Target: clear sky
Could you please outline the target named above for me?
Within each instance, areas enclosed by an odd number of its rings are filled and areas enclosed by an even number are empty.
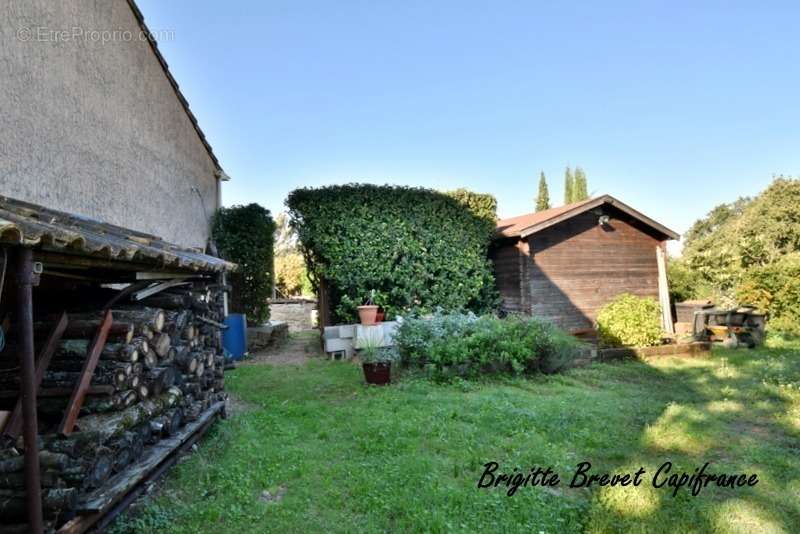
[[[562,201],[564,166],[582,165],[588,175],[590,193],[609,193],[681,233],[718,203],[759,192],[776,173],[800,174],[800,2],[615,2],[319,1],[261,1],[137,0],[151,30],[174,30],[174,37],[158,44],[226,172],[233,178],[223,188],[223,204],[258,202],[274,212],[281,211],[286,194],[295,187],[352,182],[396,183],[446,189],[465,187],[497,196],[500,217],[532,211],[539,170],[546,172],[555,204]]]

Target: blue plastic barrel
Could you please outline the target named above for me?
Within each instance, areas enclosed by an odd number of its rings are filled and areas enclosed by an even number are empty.
[[[247,349],[246,315],[242,314],[229,314],[223,322],[229,327],[223,331],[223,346],[231,355],[231,359],[238,361],[242,359]]]

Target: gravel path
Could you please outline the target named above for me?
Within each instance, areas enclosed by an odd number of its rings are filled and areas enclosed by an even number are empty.
[[[324,354],[321,348],[319,333],[316,329],[291,333],[287,341],[278,346],[251,354],[248,359],[236,365],[256,365],[265,363],[279,365],[303,365],[312,359],[323,358]]]

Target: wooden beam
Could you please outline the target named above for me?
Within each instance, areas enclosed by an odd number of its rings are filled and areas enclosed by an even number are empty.
[[[106,303],[102,309],[105,311],[111,308],[114,304],[118,302],[122,299],[135,292],[145,288],[149,286],[151,282],[149,281],[142,281],[133,283],[128,286],[120,291]]]
[[[662,324],[664,331],[670,334],[675,334],[674,324],[672,318],[670,299],[666,266],[666,258],[665,243],[656,244],[657,263],[658,271],[658,281],[659,299],[662,311]]]
[[[133,296],[133,300],[139,301],[170,288],[179,286],[189,284],[184,278],[179,278],[173,280],[156,284],[148,288],[139,291]]]
[[[68,318],[66,313],[62,312],[56,324],[47,339],[37,358],[34,379],[34,390],[38,391],[41,382],[66,328],[68,324]],[[19,398],[5,426],[4,434],[16,439],[21,431],[22,427],[22,402]]]
[[[85,396],[89,388],[92,377],[101,353],[105,345],[109,329],[110,329],[113,319],[111,311],[107,310],[89,349],[88,354],[83,366],[80,377],[70,398],[63,418],[58,431],[63,434],[68,435],[72,432]]]
[[[149,280],[153,281],[180,278],[186,279],[187,278],[196,278],[208,273],[199,272],[193,275],[192,274],[171,272],[147,271],[141,271],[136,273],[136,280]]]

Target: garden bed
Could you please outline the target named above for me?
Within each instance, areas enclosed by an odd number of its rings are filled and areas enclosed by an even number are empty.
[[[605,361],[622,359],[627,358],[636,358],[645,359],[669,356],[701,357],[709,355],[711,350],[711,342],[692,342],[690,343],[678,343],[647,347],[634,347],[602,348],[596,350],[596,359],[600,361]]]

